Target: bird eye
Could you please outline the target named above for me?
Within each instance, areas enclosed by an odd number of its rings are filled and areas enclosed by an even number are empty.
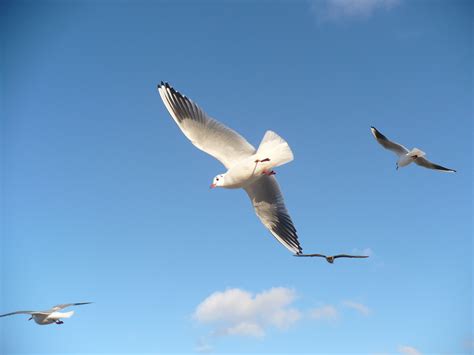
[[[219,181],[219,178],[216,178],[217,181]]]

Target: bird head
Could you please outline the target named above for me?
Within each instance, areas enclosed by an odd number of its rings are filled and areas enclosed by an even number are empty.
[[[210,186],[211,189],[217,187],[223,186],[224,184],[224,182],[225,174],[220,174],[216,176],[215,176],[211,185]]]

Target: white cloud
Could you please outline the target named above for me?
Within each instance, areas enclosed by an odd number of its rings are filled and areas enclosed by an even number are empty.
[[[325,305],[320,307],[312,309],[309,314],[311,318],[319,320],[323,320],[334,321],[338,319],[339,317],[339,311],[334,306],[330,305]]]
[[[414,347],[401,345],[401,346],[398,347],[398,351],[402,354],[407,355],[422,355],[422,353]]]
[[[370,310],[369,307],[363,304],[352,301],[345,301],[341,303],[343,304],[343,306],[353,309],[357,311],[362,314],[362,315],[367,316],[370,314]]]
[[[295,308],[290,307],[296,298],[296,294],[294,290],[282,287],[276,287],[254,295],[249,292],[236,288],[227,290],[222,292],[216,292],[207,297],[195,310],[193,317],[196,321],[213,326],[214,330],[212,333],[217,336],[236,335],[250,337],[261,337],[265,336],[267,328],[272,327],[280,329],[285,329],[291,326],[301,318],[301,313]]]
[[[400,0],[313,0],[311,3],[311,11],[316,15],[319,20],[338,20],[346,18],[368,18],[375,12],[378,10],[388,10],[394,7],[400,3]]]

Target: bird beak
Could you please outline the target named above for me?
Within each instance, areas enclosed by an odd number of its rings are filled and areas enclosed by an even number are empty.
[[[215,185],[214,183],[210,185],[210,189],[212,189],[216,187],[216,183]]]
[[[30,321],[34,318],[32,317],[31,317],[27,320]]]

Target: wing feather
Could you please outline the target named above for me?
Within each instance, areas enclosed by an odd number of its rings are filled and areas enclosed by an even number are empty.
[[[31,315],[35,313],[39,313],[38,312],[32,311],[18,311],[9,313],[1,315],[0,316],[0,317],[11,316],[9,315],[23,314],[27,314]]]
[[[210,117],[197,105],[188,98],[177,91],[168,84],[162,82],[158,87],[159,93],[168,111],[183,133],[196,147],[212,156],[218,160],[228,169],[237,162],[255,153],[255,148],[246,140],[236,132]]]
[[[381,144],[384,148],[389,150],[393,152],[398,156],[404,155],[408,153],[409,151],[407,148],[402,145],[389,140],[389,139],[378,131],[375,127],[371,127],[372,134],[373,134],[379,144]]]
[[[256,213],[263,224],[281,244],[283,244],[287,249],[296,254],[300,254],[302,250],[298,240],[297,232],[285,206],[283,197],[277,181],[274,176],[263,176],[256,181],[245,188],[254,207]]]
[[[456,172],[456,170],[447,168],[431,162],[430,161],[423,157],[419,157],[414,160],[414,162],[418,165],[427,168],[431,169],[438,170],[445,172]]]

